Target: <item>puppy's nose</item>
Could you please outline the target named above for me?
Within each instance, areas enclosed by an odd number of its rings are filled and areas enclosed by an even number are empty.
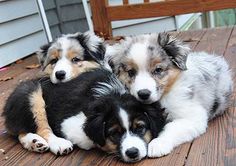
[[[55,74],[56,78],[59,80],[63,80],[65,78],[66,72],[63,70],[59,70],[61,71],[57,71]]]
[[[147,100],[150,96],[151,95],[151,91],[150,91],[147,89],[141,89],[143,90],[139,90],[138,93],[139,98],[143,100]]]
[[[133,159],[137,158],[139,154],[139,150],[137,148],[133,147],[129,149],[124,153],[130,158]]]

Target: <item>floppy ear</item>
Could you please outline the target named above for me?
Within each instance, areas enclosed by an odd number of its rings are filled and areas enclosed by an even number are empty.
[[[102,110],[105,109],[101,107],[103,106],[96,103],[94,104],[96,105],[90,104],[93,105],[89,108],[88,109],[89,112],[92,112],[92,116],[89,116],[86,122],[84,127],[86,135],[96,144],[101,145],[99,146],[104,146],[105,144],[105,112],[104,114]]]
[[[50,48],[51,44],[52,43],[47,43],[49,44],[46,44],[40,47],[40,50],[36,52],[40,65],[44,68],[45,67],[44,64],[45,66],[45,61],[47,58],[48,49]]]
[[[158,36],[158,42],[159,44],[165,51],[175,65],[182,70],[186,70],[187,68],[186,66],[187,56],[190,50],[190,48],[182,43],[182,42],[173,37],[168,34],[164,32],[165,33],[160,33]]]
[[[164,114],[164,108],[163,110],[158,102],[157,102],[150,105],[144,105],[144,108],[143,108],[145,116],[146,116],[149,122],[151,134],[152,133],[152,138],[156,138],[160,132],[161,132],[164,127],[166,123],[166,116]]]
[[[105,51],[104,40],[93,33],[93,32],[88,31],[84,33],[79,33],[77,37],[76,37],[77,39],[80,43],[83,48],[87,51],[85,55],[87,59],[92,59],[98,62],[101,61],[103,61],[105,53]]]

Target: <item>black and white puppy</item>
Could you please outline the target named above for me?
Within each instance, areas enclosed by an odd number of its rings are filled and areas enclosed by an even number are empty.
[[[192,140],[205,132],[209,120],[219,115],[223,114],[228,107],[230,102],[230,96],[232,92],[233,82],[229,66],[223,57],[212,55],[202,52],[191,52],[188,46],[166,33],[160,34],[150,34],[130,37],[126,37],[121,43],[107,47],[107,55],[106,59],[112,63],[113,70],[118,77],[126,86],[132,95],[142,102],[147,104],[159,101],[166,110],[168,114],[168,118],[171,122],[167,123],[160,135],[149,144],[148,157],[159,157],[169,153],[178,145]]]
[[[19,140],[24,147],[28,149],[32,148],[36,148],[40,149],[41,147],[37,142],[44,139],[35,133],[38,127],[32,111],[32,107],[30,103],[31,98],[36,94],[39,88],[42,92],[46,107],[46,112],[49,124],[55,134],[60,137],[63,137],[79,147],[87,150],[96,146],[107,152],[118,154],[124,161],[129,162],[139,161],[147,155],[147,146],[151,139],[156,137],[163,127],[165,123],[165,119],[160,108],[158,103],[154,103],[150,105],[143,104],[131,95],[126,93],[126,90],[113,74],[103,69],[96,69],[92,71],[83,73],[70,81],[63,83],[54,84],[47,80],[50,78],[37,79],[25,82],[18,86],[8,99],[4,110],[5,124],[9,133],[18,136]],[[66,154],[73,149],[66,149],[62,152]],[[20,136],[23,133],[27,133],[26,135]],[[38,101],[38,106],[40,106],[40,101]]]

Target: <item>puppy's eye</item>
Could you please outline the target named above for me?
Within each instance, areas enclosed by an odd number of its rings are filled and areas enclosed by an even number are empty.
[[[159,75],[164,71],[161,67],[157,67],[154,71],[153,74],[155,75]]]
[[[127,71],[130,78],[132,78],[136,75],[136,71],[133,69],[131,69]]]
[[[52,65],[56,63],[57,63],[58,59],[56,58],[57,59],[52,59],[50,62],[51,66]]]
[[[140,135],[144,135],[146,131],[146,129],[145,125],[139,125],[134,129],[134,133]]]
[[[112,141],[114,142],[118,142],[121,137],[121,132],[117,131],[119,130],[116,130],[109,132],[109,136]]]
[[[82,60],[78,57],[74,57],[74,59],[73,57],[71,61],[74,63],[76,63]]]

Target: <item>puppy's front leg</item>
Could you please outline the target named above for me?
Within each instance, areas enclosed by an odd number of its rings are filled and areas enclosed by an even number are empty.
[[[175,147],[181,144],[192,140],[205,132],[207,127],[207,112],[201,108],[198,113],[194,114],[191,116],[184,117],[176,119],[169,123],[165,126],[163,131],[161,132],[159,136],[151,141],[148,146],[148,156],[151,157],[161,157],[161,156],[169,154]],[[196,108],[193,110],[188,110],[189,112],[194,111],[191,113],[198,110],[195,110]]]

